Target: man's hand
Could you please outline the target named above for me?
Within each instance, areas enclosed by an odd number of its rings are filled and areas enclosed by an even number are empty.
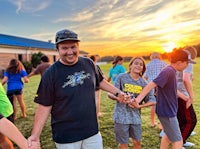
[[[28,148],[33,149],[41,149],[40,145],[40,141],[39,138],[33,135],[32,135],[27,139],[28,147]]]
[[[119,94],[117,99],[118,101],[119,102],[125,104],[131,103],[130,102],[131,97],[130,94],[127,94],[123,92],[119,92],[121,93]]]

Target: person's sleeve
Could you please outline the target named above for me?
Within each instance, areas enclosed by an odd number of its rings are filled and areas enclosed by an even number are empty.
[[[8,72],[5,71],[4,74],[4,76],[8,77]]]
[[[168,70],[164,69],[166,70],[161,71],[159,75],[152,81],[156,84],[158,84],[156,85],[162,88],[168,83],[170,77],[174,77],[170,75],[172,74],[168,68]]]
[[[48,73],[45,73],[42,77],[38,88],[37,93],[35,97],[34,102],[35,102],[42,105],[47,106],[51,106],[53,104],[54,100],[54,94],[55,90],[53,86],[54,86],[53,83],[52,79],[51,77],[53,76]]]
[[[21,70],[20,73],[22,77],[28,76],[27,72],[25,70]]]

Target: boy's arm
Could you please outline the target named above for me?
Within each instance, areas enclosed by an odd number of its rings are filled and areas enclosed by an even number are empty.
[[[125,99],[126,98],[124,97],[129,98],[125,96],[124,92],[121,91],[116,87],[110,83],[108,82],[104,79],[100,82],[100,89],[101,89],[107,92],[111,93],[110,96],[112,94],[118,97],[113,100],[116,100],[121,103],[126,103]],[[113,99],[112,97],[111,99]]]
[[[140,108],[142,108],[155,105],[156,103],[157,102],[152,102],[150,101],[146,103],[140,105]]]
[[[192,104],[193,102],[194,96],[192,84],[190,76],[192,75],[188,72],[184,72],[183,75],[183,81],[186,89],[189,95],[191,102]]]
[[[141,105],[136,102],[137,101],[132,101],[132,102],[128,104],[131,108],[135,108],[139,109],[144,108],[150,106],[152,106],[156,104],[156,102],[152,102],[150,101],[146,103],[142,104]]]
[[[135,101],[138,103],[140,103],[143,99],[151,90],[157,86],[154,82],[151,82],[145,86],[142,91],[137,97],[136,99],[135,97]]]

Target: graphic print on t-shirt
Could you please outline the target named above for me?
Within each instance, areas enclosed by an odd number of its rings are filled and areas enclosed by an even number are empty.
[[[134,97],[137,97],[138,93],[139,95],[142,90],[143,89],[142,86],[131,84],[129,84],[125,83],[124,86],[123,92],[124,90],[124,92],[132,94]]]
[[[91,75],[90,74],[85,72],[86,71],[79,71],[81,72],[76,72],[72,75],[67,76],[66,80],[67,78],[68,81],[63,84],[62,88],[65,88],[67,86],[76,87],[74,86],[80,85],[84,83],[84,79],[86,79],[90,77]]]

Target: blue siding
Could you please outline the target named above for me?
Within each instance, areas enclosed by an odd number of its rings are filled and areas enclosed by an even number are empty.
[[[8,35],[0,34],[0,45],[18,46],[23,47],[33,48],[37,48],[48,49],[55,50],[55,44],[53,43],[47,42],[36,40],[25,38],[13,36]]]

